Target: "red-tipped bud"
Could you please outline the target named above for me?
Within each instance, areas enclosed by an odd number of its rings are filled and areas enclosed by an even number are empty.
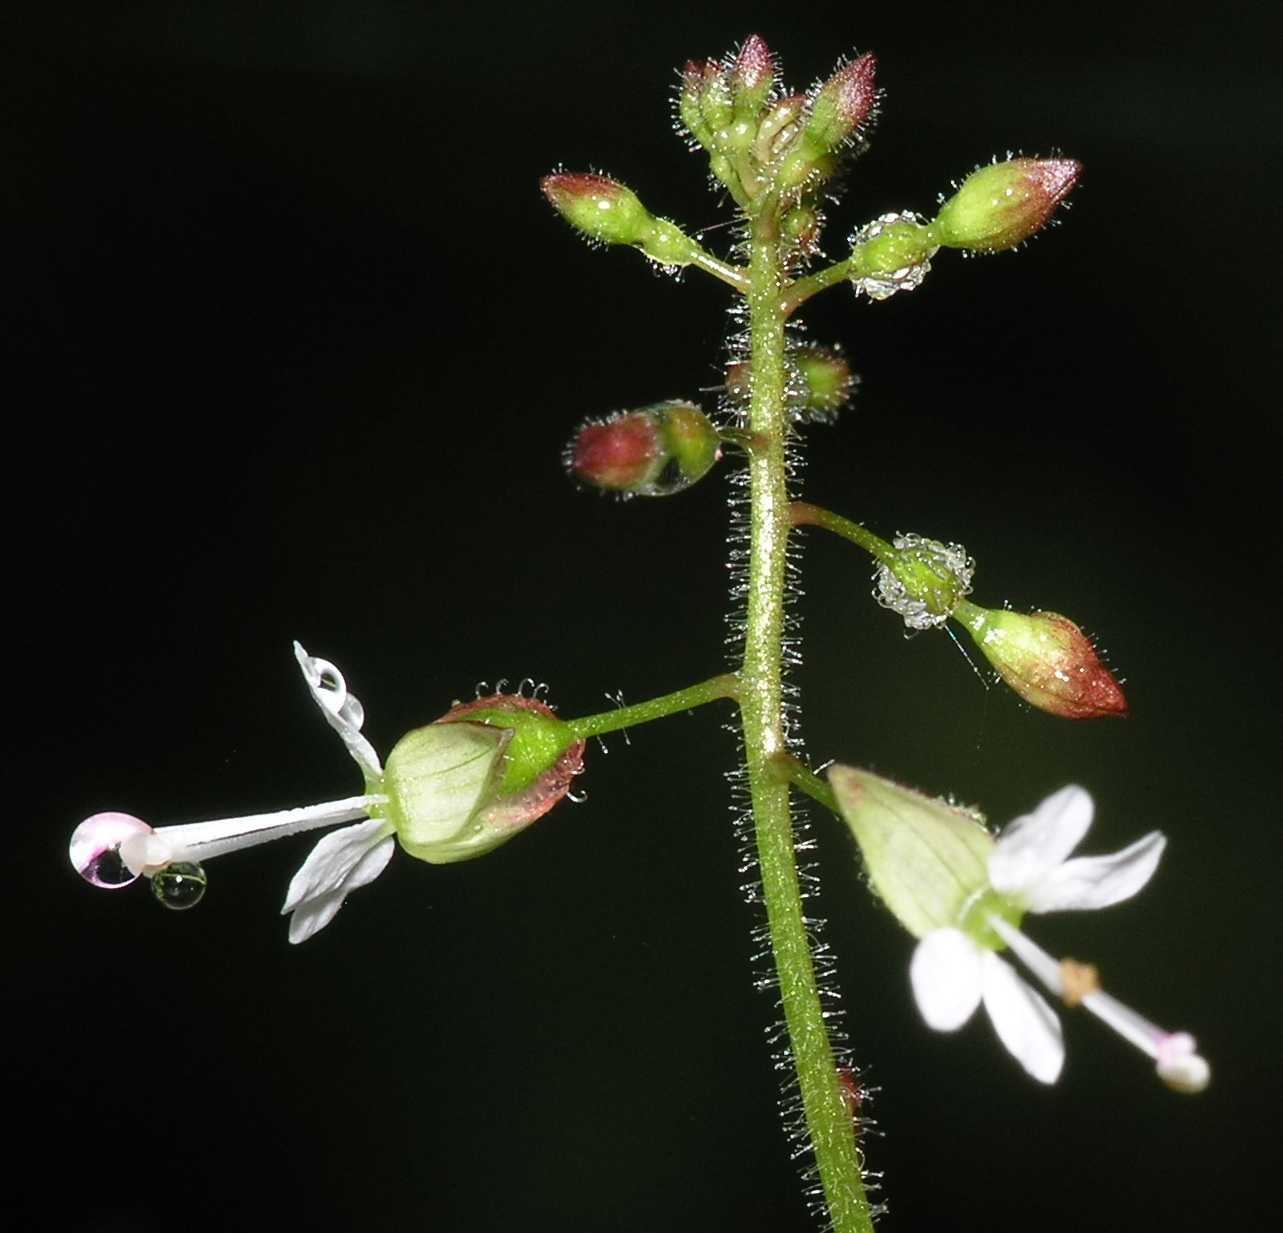
[[[595,173],[553,173],[541,179],[541,188],[548,201],[566,221],[588,238],[607,244],[638,244],[650,233],[655,221],[633,192],[621,183]]]
[[[987,253],[1012,249],[1046,226],[1055,209],[1076,184],[1083,168],[1077,160],[1019,158],[983,167],[972,173],[941,209],[933,225],[940,245]]]
[[[1030,704],[1051,714],[1071,719],[1125,716],[1129,710],[1118,682],[1100,660],[1089,640],[1074,622],[1059,614],[1039,611],[1026,616],[1006,610],[986,610],[964,601],[952,613],[968,630],[980,650],[1006,683]]]
[[[564,460],[570,474],[585,485],[626,495],[662,496],[681,491],[703,477],[721,456],[719,433],[695,404],[674,400],[633,411],[619,413],[602,421],[590,421],[583,424],[565,450]]]
[[[678,113],[682,123],[695,141],[706,149],[711,147],[713,136],[702,110],[702,100],[709,82],[718,70],[716,65],[710,62],[688,61],[682,70],[680,92],[678,98]]]
[[[849,140],[857,136],[859,130],[871,117],[877,101],[876,60],[872,53],[867,53],[848,63],[841,65],[815,95],[807,127],[807,136],[821,149],[833,153]]]
[[[762,36],[751,34],[743,43],[731,67],[731,83],[736,119],[745,121],[755,119],[768,98],[775,79],[775,63],[773,55]]]

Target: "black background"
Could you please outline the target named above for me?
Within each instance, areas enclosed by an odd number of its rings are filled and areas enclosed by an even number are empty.
[[[482,862],[438,869],[401,857],[316,940],[292,949],[276,910],[308,839],[218,860],[200,908],[169,916],[141,889],[108,896],[81,885],[65,862],[66,837],[83,814],[120,807],[160,824],[280,807],[354,792],[354,771],[299,685],[289,639],[337,661],[364,702],[377,749],[496,677],[546,680],[564,714],[601,709],[607,688],[635,701],[720,670],[724,629],[724,475],[667,502],[618,506],[572,490],[559,472],[559,446],[581,416],[716,386],[728,294],[702,277],[656,278],[632,252],[591,253],[550,214],[535,183],[553,165],[609,169],[659,212],[700,228],[726,217],[668,124],[673,67],[761,31],[801,86],[854,46],[878,52],[886,100],[876,135],[828,229],[832,256],[851,227],[890,208],[929,210],[950,181],[997,152],[1065,150],[1088,168],[1063,225],[1018,256],[966,262],[943,253],[923,289],[875,306],[832,291],[805,314],[816,339],[843,341],[865,384],[839,426],[812,432],[806,495],[874,525],[962,540],[978,560],[977,600],[1062,610],[1102,638],[1134,708],[1127,723],[1065,724],[985,689],[943,636],[907,642],[869,598],[866,561],[839,542],[807,538],[803,688],[809,749],[979,803],[1000,823],[1070,780],[1096,795],[1095,851],[1112,850],[1157,825],[1172,842],[1152,888],[1111,912],[1033,921],[1039,941],[1099,963],[1111,988],[1163,1023],[1195,1030],[1217,1071],[1203,1098],[1174,1097],[1131,1050],[1082,1016],[1067,1016],[1068,1064],[1052,1090],[1025,1079],[980,1018],[956,1036],[931,1035],[916,1017],[905,974],[912,941],[861,887],[847,834],[817,817],[823,912],[878,1131],[865,1144],[891,1205],[886,1230],[1268,1227],[1279,1104],[1277,487],[1279,98],[1272,5],[1233,5],[1213,24],[1176,23],[1169,5],[542,5],[525,8],[334,2],[53,6],[9,20],[0,145],[0,232],[7,415],[10,760],[6,1109],[19,1146],[2,1193],[16,1230],[730,1230],[773,1233],[810,1228],[778,1118],[738,862],[722,773],[734,756],[716,707],[589,750],[588,796]]]

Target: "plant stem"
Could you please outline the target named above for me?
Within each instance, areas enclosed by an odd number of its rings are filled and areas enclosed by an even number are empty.
[[[716,700],[737,697],[740,684],[735,674],[728,673],[665,695],[630,706],[619,707],[609,711],[564,721],[563,726],[571,740],[579,740],[615,731],[692,709]]]
[[[859,524],[824,508],[796,500],[790,507],[793,526],[815,525],[829,531],[858,545],[885,564],[894,564],[898,555],[895,548]]]
[[[851,276],[851,259],[847,258],[813,274],[797,279],[786,287],[780,297],[780,306],[785,318],[789,316],[807,300],[819,292],[844,281]]]
[[[820,1177],[831,1228],[837,1233],[870,1233],[872,1226],[850,1109],[846,1103],[828,1037],[813,966],[796,865],[788,778],[780,775],[776,758],[787,753],[782,710],[782,661],[787,543],[791,525],[786,456],[789,421],[785,403],[785,312],[778,235],[778,204],[762,201],[752,221],[749,305],[752,373],[750,427],[761,444],[748,453],[751,501],[749,573],[744,656],[739,678],[745,758],[766,911],[784,1015],[807,1128]]]
[[[776,759],[779,773],[797,787],[833,813],[842,816],[834,791],[829,784],[814,773],[793,755],[785,755]]]
[[[747,293],[750,283],[748,273],[740,267],[720,259],[696,244],[691,264],[692,264],[722,281],[742,293]]]

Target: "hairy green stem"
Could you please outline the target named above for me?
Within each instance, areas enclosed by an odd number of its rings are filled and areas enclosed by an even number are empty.
[[[790,507],[793,526],[811,525],[820,527],[856,544],[885,564],[894,564],[898,556],[896,549],[861,525],[824,508],[796,500]]]
[[[747,294],[750,283],[749,274],[739,266],[721,260],[695,244],[691,263],[739,291]]]
[[[817,293],[848,279],[851,274],[851,259],[847,258],[812,274],[795,280],[784,289],[780,297],[780,307],[786,319],[799,307]]]
[[[783,1011],[804,1112],[832,1229],[837,1233],[869,1233],[873,1224],[863,1184],[853,1122],[832,1053],[817,985],[803,909],[793,839],[789,778],[779,773],[778,759],[787,752],[783,726],[782,666],[787,542],[792,521],[787,483],[788,412],[785,403],[785,311],[778,233],[778,207],[763,201],[752,223],[749,303],[752,375],[750,427],[760,444],[748,454],[751,499],[749,572],[744,657],[739,676],[744,747],[762,886]]]
[[[827,809],[841,817],[841,812],[834,791],[828,783],[813,772],[793,755],[786,755],[777,759],[777,766],[780,774]]]
[[[563,721],[563,726],[571,741],[601,735],[665,717],[683,711],[688,711],[715,700],[735,698],[738,694],[740,684],[736,675],[728,673],[665,695],[629,706],[623,706],[601,713]]]

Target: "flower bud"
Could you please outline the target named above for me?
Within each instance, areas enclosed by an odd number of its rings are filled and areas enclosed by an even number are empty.
[[[958,604],[953,614],[970,633],[980,651],[1003,679],[1025,702],[1054,715],[1071,719],[1127,716],[1127,702],[1117,681],[1099,659],[1089,640],[1074,622],[1056,613],[1037,611],[1028,616],[1005,610],[987,610],[965,601]]]
[[[974,905],[970,902],[988,887],[988,860],[994,844],[981,814],[924,795],[865,771],[835,764],[827,773],[843,818],[851,828],[862,853],[869,879],[880,898],[909,932],[920,938],[937,929],[956,927]]]
[[[581,426],[564,452],[563,459],[570,474],[585,485],[630,496],[664,496],[683,490],[703,477],[721,456],[719,434],[707,416],[696,405],[675,399],[632,411],[620,412],[601,421],[589,420]]]
[[[944,624],[970,592],[975,563],[960,544],[947,545],[912,533],[897,534],[892,543],[896,551],[894,560],[881,564],[875,574],[876,586],[874,597],[880,605],[897,613],[911,630],[934,628]]]
[[[630,189],[614,180],[592,173],[554,173],[543,178],[541,185],[544,195],[565,220],[592,242],[610,245],[632,245],[655,261],[670,268],[689,265],[699,253],[698,246],[673,223],[653,216]]]
[[[704,93],[712,76],[717,73],[717,66],[711,62],[689,61],[682,69],[680,91],[678,97],[678,114],[682,123],[695,141],[706,149],[711,149],[713,138],[712,131],[704,117],[701,104]]]
[[[607,244],[639,244],[645,237],[655,221],[633,192],[624,185],[606,177],[592,173],[554,173],[542,178],[541,188],[551,205],[577,230],[590,239]]]
[[[442,718],[403,737],[389,755],[384,772],[384,790],[388,798],[386,813],[404,850],[430,863],[449,863],[479,856],[495,848],[548,812],[566,793],[574,776],[582,769],[583,742],[567,740],[564,728],[545,704],[519,695],[496,695],[456,706]]]
[[[849,399],[857,380],[844,356],[835,349],[818,345],[792,347],[786,354],[787,379],[786,394],[791,414],[797,419],[823,419],[839,411]],[[752,363],[746,360],[731,363],[726,369],[726,387],[729,397],[746,404],[751,397]]]
[[[1012,249],[1042,229],[1048,222],[1055,208],[1077,183],[1082,165],[1073,159],[1035,159],[1023,157],[979,168],[968,177],[956,193],[941,208],[934,225],[940,245],[986,253]]]
[[[857,135],[860,129],[872,116],[877,100],[876,75],[876,59],[872,53],[867,53],[839,67],[815,95],[806,127],[806,136],[821,150],[835,152]]]
[[[892,212],[881,216],[857,231],[850,237],[852,252],[849,263],[849,274],[856,292],[867,294],[872,300],[883,300],[902,290],[910,290],[919,286],[931,268],[930,260],[939,248],[934,231],[909,212]]]
[[[752,34],[745,40],[735,58],[730,71],[734,115],[736,122],[749,123],[756,121],[762,108],[768,100],[775,76],[774,56],[761,35]]]

